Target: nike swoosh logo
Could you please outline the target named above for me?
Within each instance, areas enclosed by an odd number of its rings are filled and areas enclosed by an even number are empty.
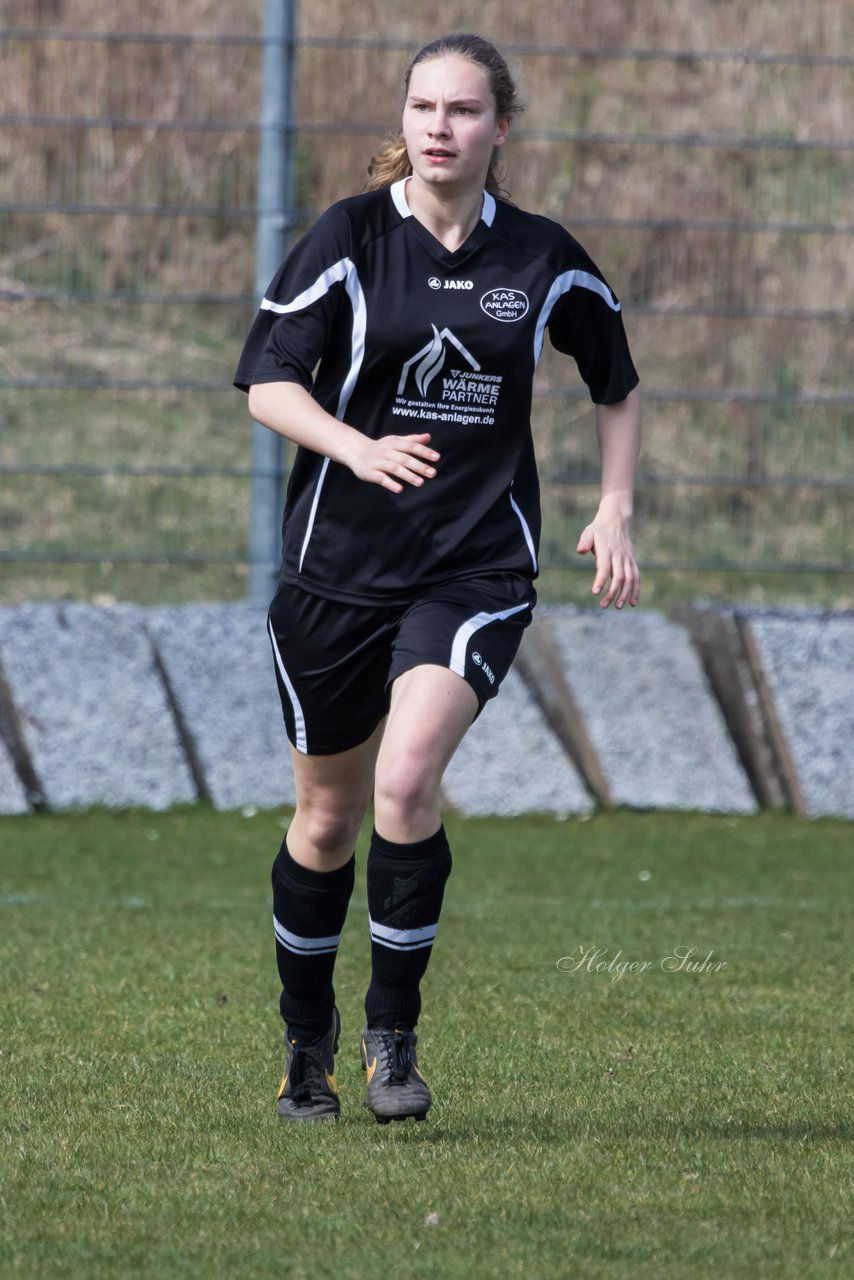
[[[375,1056],[372,1062],[367,1064],[367,1082],[369,1085],[377,1068],[377,1059]]]

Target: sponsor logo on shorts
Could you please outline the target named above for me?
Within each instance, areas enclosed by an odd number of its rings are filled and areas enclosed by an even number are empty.
[[[510,288],[498,288],[485,293],[480,300],[480,306],[486,315],[502,323],[511,323],[520,320],[527,314],[530,305],[527,295],[522,291]]]
[[[495,677],[494,673],[489,665],[477,650],[472,653],[472,662],[481,669],[491,685],[495,683]]]

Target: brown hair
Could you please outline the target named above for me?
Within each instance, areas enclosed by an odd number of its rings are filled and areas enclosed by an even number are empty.
[[[518,99],[517,89],[506,62],[491,43],[474,34],[462,33],[442,37],[426,45],[415,55],[406,72],[405,85],[407,93],[413,69],[422,62],[449,55],[458,55],[485,69],[488,73],[498,119],[510,118],[524,110]],[[368,168],[367,191],[378,190],[412,174],[412,168],[403,136],[401,131],[385,142],[372,158]],[[496,170],[497,154],[494,150],[486,180],[486,188],[493,196],[506,198],[508,194],[501,189]]]

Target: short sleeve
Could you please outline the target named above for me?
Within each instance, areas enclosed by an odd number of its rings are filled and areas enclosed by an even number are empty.
[[[234,385],[246,392],[252,384],[277,381],[296,382],[311,391],[314,370],[326,352],[341,308],[344,286],[351,266],[349,224],[345,215],[333,205],[295,246],[272,280],[246,340],[234,378]]]
[[[619,302],[598,268],[580,246],[574,243],[577,264],[558,278],[555,285],[558,295],[548,321],[549,339],[557,350],[573,357],[595,403],[608,404],[623,401],[639,382],[630,352]]]

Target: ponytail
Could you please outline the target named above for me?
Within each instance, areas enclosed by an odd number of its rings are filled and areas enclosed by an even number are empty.
[[[412,169],[403,135],[401,134],[386,140],[372,157],[368,169],[368,175],[365,190],[372,191],[389,186],[402,179],[411,175]]]

